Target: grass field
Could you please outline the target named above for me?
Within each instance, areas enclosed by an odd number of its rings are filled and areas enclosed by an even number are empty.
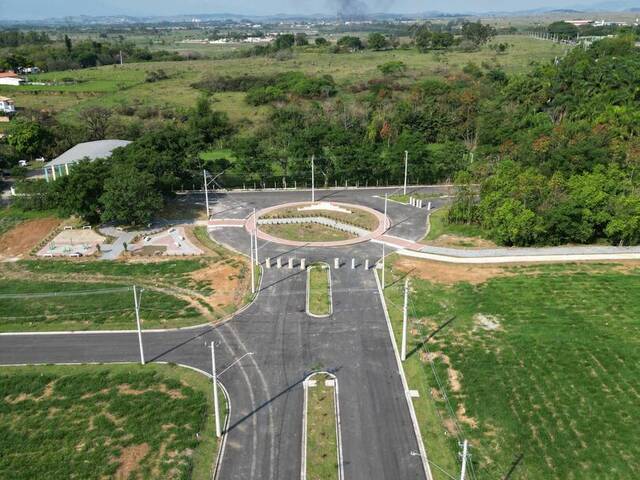
[[[373,214],[365,210],[349,207],[349,212],[344,212],[327,209],[325,210],[320,209],[314,210],[300,211],[298,207],[289,207],[271,211],[262,216],[261,218],[298,218],[303,217],[318,216],[334,220],[368,230],[373,230],[377,228],[379,224],[378,218]]]
[[[0,331],[80,330],[97,329],[136,329],[132,285],[94,283],[93,284],[45,281],[21,280],[13,279],[9,280],[1,279],[0,284]],[[140,313],[144,328],[184,326],[203,322],[200,313],[185,301],[168,294],[146,290],[142,293]]]
[[[331,315],[331,310],[330,273],[330,269],[324,264],[317,264],[311,266],[306,273],[309,277],[308,292],[308,309],[311,314],[322,316]]]
[[[444,207],[432,212],[429,217],[429,223],[430,227],[428,233],[421,241],[423,243],[431,243],[440,239],[445,236],[454,237],[447,242],[450,246],[467,247],[479,246],[482,240],[487,240],[487,232],[477,225],[449,223],[447,220],[448,208]]]
[[[325,381],[331,378],[326,374],[317,374],[312,377],[317,382],[315,387],[308,387],[307,408],[307,435],[306,478],[310,480],[338,480],[337,448],[336,421],[335,411],[334,392],[335,387],[326,386]]]
[[[15,226],[27,220],[34,219],[52,217],[56,217],[55,212],[47,211],[25,211],[13,207],[9,208],[0,208],[0,236],[2,235]]]
[[[353,234],[332,228],[328,226],[312,223],[305,223],[303,224],[291,224],[261,225],[260,230],[272,236],[292,241],[309,242],[318,242],[339,241],[351,239],[357,237]]]
[[[419,390],[420,398],[414,401],[430,459],[454,475],[460,474],[457,459],[459,437],[469,439],[472,446],[473,466],[478,479],[502,478],[519,455],[524,455],[512,478],[543,479],[632,479],[640,468],[640,447],[632,440],[637,437],[634,419],[640,415],[640,305],[636,293],[640,284],[640,269],[636,266],[584,264],[502,268],[499,275],[474,285],[464,282],[447,285],[412,277],[411,284],[409,359],[404,363],[410,387]],[[400,337],[402,290],[400,281],[385,291],[397,341]],[[447,478],[434,469],[436,479]],[[398,272],[387,278],[401,280]]]
[[[0,373],[0,478],[27,480],[38,478],[61,479],[73,478],[92,479],[112,478],[169,479],[210,480],[217,447],[213,422],[210,380],[198,373],[175,366],[163,365],[101,365],[97,366],[55,366],[5,367]]]
[[[407,66],[407,83],[420,78],[458,72],[468,63],[499,65],[508,73],[523,72],[529,69],[532,61],[546,61],[562,55],[565,47],[549,42],[539,41],[520,36],[496,37],[495,42],[505,42],[513,45],[506,54],[498,55],[487,46],[478,52],[450,52],[443,56],[419,53],[415,49],[386,52],[365,51],[352,54],[333,54],[320,52],[312,48],[296,52],[292,59],[284,61],[266,57],[236,58],[175,62],[157,62],[100,67],[81,70],[47,73],[34,76],[34,80],[60,83],[71,81],[75,83],[40,86],[35,85],[18,87],[0,86],[0,94],[14,98],[18,107],[52,111],[68,121],[77,121],[77,112],[90,106],[152,108],[180,111],[193,106],[200,92],[191,85],[210,74],[235,76],[253,72],[268,74],[296,70],[315,75],[332,75],[341,87],[363,82],[380,76],[377,66],[389,61],[403,61]],[[264,121],[269,110],[267,106],[253,107],[245,103],[243,92],[223,92],[213,95],[214,108],[226,112],[232,121],[240,123],[242,129],[250,129]],[[145,81],[147,73],[160,70],[167,72],[168,79],[151,83]]]

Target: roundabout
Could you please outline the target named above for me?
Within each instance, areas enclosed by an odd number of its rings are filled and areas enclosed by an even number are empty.
[[[390,224],[385,215],[372,208],[348,203],[320,201],[322,202],[296,202],[277,205],[260,210],[246,218],[245,227],[248,233],[253,234],[257,231],[257,237],[262,240],[273,243],[296,247],[315,245],[325,247],[342,247],[369,241],[382,236]]]

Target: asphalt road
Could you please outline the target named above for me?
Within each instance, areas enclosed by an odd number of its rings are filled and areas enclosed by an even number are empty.
[[[418,448],[373,271],[363,269],[364,260],[369,257],[372,266],[381,253],[381,245],[365,243],[343,248],[290,247],[260,242],[260,257],[286,255],[311,261],[324,260],[333,265],[333,258],[340,257],[344,265],[339,269],[331,269],[333,288],[333,315],[328,318],[313,318],[305,313],[305,273],[298,268],[265,269],[260,292],[253,305],[220,326],[143,334],[146,360],[178,363],[211,372],[209,342],[215,341],[218,373],[230,396],[231,410],[226,442],[218,479],[299,479],[301,467],[303,397],[302,382],[308,374],[319,369],[331,371],[337,376],[340,387],[341,426],[345,479],[425,479],[421,458],[410,454]],[[47,363],[134,362],[139,360],[137,333],[131,332],[0,336],[0,364]],[[215,200],[215,210],[220,218],[243,218],[255,208],[308,199],[308,192],[220,194]],[[389,202],[389,215],[394,224],[391,234],[416,239],[424,234],[427,211]],[[379,196],[383,191],[356,191],[319,192],[318,198],[358,203],[382,210],[384,202]],[[224,228],[211,233],[215,239],[248,254],[249,239],[243,228]],[[357,269],[350,269],[350,258],[357,258]]]

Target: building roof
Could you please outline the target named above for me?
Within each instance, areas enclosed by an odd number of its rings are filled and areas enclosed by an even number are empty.
[[[4,72],[0,72],[0,78],[21,78],[15,72],[11,71],[6,71]]]
[[[0,96],[0,102],[13,102],[13,99],[12,99],[8,97]]]
[[[120,147],[123,147],[131,143],[130,141],[120,140],[101,140],[97,141],[81,143],[71,148],[55,159],[47,163],[46,166],[52,166],[76,163],[86,158],[92,161],[98,158],[106,158],[110,157],[113,150]]]

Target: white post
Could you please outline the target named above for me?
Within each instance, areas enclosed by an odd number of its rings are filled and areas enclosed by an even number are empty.
[[[55,165],[52,165],[52,171],[53,179],[55,182],[56,178],[56,174]]]
[[[207,175],[206,170],[203,170],[204,190],[205,194],[206,212],[207,216],[207,220],[209,220],[210,216],[209,203],[208,198],[207,177]]]
[[[288,260],[288,267],[289,269],[293,269],[294,265],[294,260],[291,256]]]
[[[312,155],[311,163],[312,183],[312,202],[315,202],[315,176],[314,165],[315,157],[316,156]]]
[[[460,480],[465,480],[466,472],[467,455],[468,447],[468,441],[465,439],[463,443],[462,464],[461,471]]]
[[[256,265],[259,265],[258,249],[257,222],[257,217],[256,210],[254,207],[253,211],[254,221],[254,231],[255,241],[254,239],[255,253],[254,259]]]
[[[219,438],[221,435],[221,431],[219,411],[218,391],[217,386],[217,377],[215,359],[215,345],[212,339],[211,346],[211,351],[212,373],[213,392],[214,400],[214,410],[215,420],[216,436]]]
[[[405,151],[405,159],[404,178],[404,187],[403,194],[406,195],[407,193],[407,183],[408,163],[408,151]]]
[[[337,269],[338,269],[340,265],[340,262],[339,258],[334,258],[334,268]]]
[[[401,353],[401,357],[402,361],[406,361],[406,351],[407,333],[408,311],[408,280],[406,278],[404,288],[404,294],[403,317],[402,338]]]
[[[282,266],[282,261],[281,257],[278,257],[276,263],[277,268],[280,269]]]
[[[432,204],[430,201],[429,201],[427,205],[427,210],[429,210],[430,212]]]
[[[65,165],[65,172],[68,177],[69,173],[68,163],[63,164]]]
[[[141,332],[141,325],[139,313],[139,305],[136,286],[134,284],[133,289],[134,299],[134,303],[137,325],[138,335],[140,354],[141,365],[145,365],[143,346]]]
[[[306,266],[306,260],[305,258],[301,258],[300,263],[300,268],[301,270],[305,270]]]
[[[356,268],[356,262],[355,258],[352,258],[351,264],[351,268],[354,269]]]
[[[369,258],[365,259],[365,264],[364,269],[368,271],[370,266],[369,263],[369,259],[367,259]]]
[[[271,259],[270,257],[266,257],[265,262],[265,267],[268,269],[272,268],[271,267]]]
[[[382,288],[384,291],[385,285],[385,245],[383,241],[382,246],[382,273],[381,277],[382,281]]]
[[[253,235],[251,235],[250,238],[250,244],[251,242],[250,251],[250,258],[251,280],[251,290],[252,294],[255,293],[255,268],[253,254],[254,253],[253,246]]]

